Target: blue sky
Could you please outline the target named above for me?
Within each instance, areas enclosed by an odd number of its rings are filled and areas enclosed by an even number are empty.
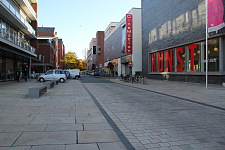
[[[83,59],[84,57],[82,52],[85,48],[89,48],[89,44],[92,38],[96,37],[96,31],[105,31],[106,27],[108,26],[110,22],[118,22],[134,7],[141,8],[141,0],[62,0],[64,1],[58,0],[38,0],[38,25],[40,28],[43,24],[44,27],[55,27],[59,37],[63,39],[66,48],[66,52],[72,51],[76,53],[79,58]]]

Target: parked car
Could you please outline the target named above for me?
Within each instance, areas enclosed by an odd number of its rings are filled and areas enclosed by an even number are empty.
[[[73,78],[77,79],[80,78],[80,69],[73,69],[69,70],[66,70],[70,72],[70,77]]]
[[[55,70],[50,70],[46,72],[46,73],[39,76],[37,80],[41,82],[44,82],[48,80],[59,80],[59,82],[65,82],[67,79],[66,75],[64,71],[59,69],[53,69]]]

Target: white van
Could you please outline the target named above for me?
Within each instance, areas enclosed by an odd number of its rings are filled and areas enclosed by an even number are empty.
[[[70,78],[75,78],[76,79],[80,78],[80,69],[72,69],[70,70],[66,70],[70,72]]]

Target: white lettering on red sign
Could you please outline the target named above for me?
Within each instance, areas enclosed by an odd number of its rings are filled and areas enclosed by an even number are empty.
[[[131,14],[127,14],[126,17],[126,53],[132,53],[132,15]]]

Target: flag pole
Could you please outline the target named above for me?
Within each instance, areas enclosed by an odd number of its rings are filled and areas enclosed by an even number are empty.
[[[205,52],[206,58],[205,62],[206,60],[206,91],[208,88],[208,0],[206,0],[205,5],[206,3],[206,51]]]

